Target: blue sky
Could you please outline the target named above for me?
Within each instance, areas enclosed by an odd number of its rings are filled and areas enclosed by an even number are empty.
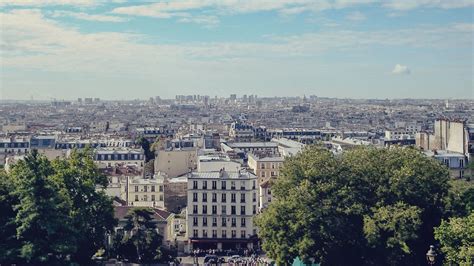
[[[99,97],[109,99],[129,99],[155,97],[170,98],[177,94],[194,94],[227,96],[232,93],[266,96],[292,96],[313,95],[346,98],[474,98],[473,43],[473,1],[455,0],[320,0],[316,1],[302,0],[243,1],[239,0],[157,1],[32,0],[16,1],[5,0],[0,3],[0,42],[1,46],[0,99],[73,99],[79,97]]]

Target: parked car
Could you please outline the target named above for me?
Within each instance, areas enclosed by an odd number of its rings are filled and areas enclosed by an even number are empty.
[[[238,255],[234,255],[230,257],[228,261],[228,263],[238,263],[242,262],[242,258]]]
[[[219,259],[216,255],[206,255],[204,259],[204,263],[218,263]]]

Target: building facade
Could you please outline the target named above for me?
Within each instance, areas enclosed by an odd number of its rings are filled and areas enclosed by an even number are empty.
[[[252,248],[257,240],[256,234],[257,230],[253,223],[253,216],[258,212],[258,192],[257,179],[255,175],[247,171],[231,172],[223,170],[217,172],[192,172],[188,176],[187,231],[190,243],[190,248],[194,249],[198,248],[223,250],[243,248]]]

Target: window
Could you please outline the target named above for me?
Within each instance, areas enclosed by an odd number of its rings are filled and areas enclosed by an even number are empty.
[[[161,184],[159,187],[159,192],[163,192],[163,186]]]
[[[236,206],[231,206],[231,214],[234,215],[236,214]]]
[[[245,181],[241,181],[241,185],[240,189],[243,190],[247,189],[246,188],[246,186]]]
[[[450,167],[450,163],[449,159],[445,158],[447,159],[444,159],[444,164],[449,168]]]
[[[241,193],[240,201],[241,203],[245,203],[246,199],[245,201],[245,193]]]
[[[236,227],[236,218],[232,218],[231,221],[231,227]]]
[[[226,181],[221,181],[221,188],[222,190],[226,190]]]
[[[227,211],[226,213],[226,206],[224,205],[222,205],[221,209],[221,213],[224,215],[226,215]]]
[[[464,168],[464,159],[459,159],[459,166],[460,168]]]
[[[147,201],[148,199],[147,195],[144,195],[143,198],[144,201]]]
[[[226,195],[224,192],[222,195],[222,200],[221,200],[224,204],[226,201]]]
[[[193,202],[197,202],[198,200],[198,193],[193,193]]]
[[[252,197],[252,201],[255,202],[256,202],[256,193],[254,192]]]
[[[259,168],[264,169],[265,169],[265,164],[263,163],[261,163],[261,167]]]
[[[253,214],[256,214],[256,205],[253,205]]]
[[[151,187],[151,192],[155,192],[155,186],[153,184]]]
[[[231,181],[231,190],[235,190],[235,181]]]
[[[212,236],[213,238],[217,238],[217,230],[212,230]]]
[[[212,214],[217,214],[217,207],[218,206],[214,205],[212,207]]]
[[[227,238],[226,230],[222,230],[222,238]]]
[[[212,188],[213,190],[217,189],[217,181],[212,181]]]
[[[202,233],[203,231],[203,238],[207,238],[207,230],[203,230]]]
[[[271,190],[269,188],[267,194],[270,195],[271,195]]]
[[[245,227],[246,225],[246,218],[241,218],[241,227]]]
[[[197,205],[193,205],[193,214],[197,214],[198,212],[198,206]]]
[[[207,226],[207,217],[203,217],[202,220],[202,222],[203,226]]]
[[[161,193],[159,196],[159,200],[162,201],[164,200],[164,197]]]
[[[271,168],[274,169],[275,169],[275,164],[273,163],[271,163]]]
[[[256,181],[254,180],[252,184],[252,189],[255,189],[256,187]]]
[[[242,238],[246,238],[246,231],[245,230],[241,230],[241,234],[240,237]]]
[[[243,215],[245,215],[245,206],[241,206],[241,210],[240,214]]]
[[[226,222],[227,222],[226,218],[222,218],[222,226],[225,227],[226,227]]]
[[[138,192],[139,191],[138,186],[135,186],[135,192]]]
[[[217,193],[212,193],[212,202],[217,202]]]
[[[151,195],[151,201],[155,201],[155,195]]]
[[[135,195],[135,201],[139,201],[139,199],[138,195]]]
[[[193,189],[198,189],[198,182],[197,181],[193,181]]]
[[[265,176],[265,172],[262,171],[261,173],[261,177],[264,178]]]
[[[202,206],[203,214],[207,214],[207,205],[203,205],[205,206]]]
[[[207,193],[204,192],[202,195],[202,202],[207,202]]]
[[[198,226],[198,217],[193,217],[193,226]]]
[[[193,230],[193,236],[197,238],[198,236],[198,230]]]
[[[144,188],[144,192],[147,192],[148,188],[149,187],[145,185]]]
[[[231,234],[232,238],[236,238],[236,230],[231,230]]]
[[[202,188],[203,189],[207,189],[207,181],[203,181]]]
[[[212,219],[212,226],[215,227],[217,226],[217,219],[218,218],[214,217]]]

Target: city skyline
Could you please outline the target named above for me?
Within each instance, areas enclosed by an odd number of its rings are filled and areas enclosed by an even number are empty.
[[[316,95],[321,97],[383,99],[387,98],[470,99],[474,96],[472,58],[473,40],[472,1],[377,1],[373,0],[333,1],[162,1],[154,3],[118,1],[52,1],[4,1],[0,4],[1,42],[0,100],[13,99],[28,100],[73,99],[88,97],[116,100],[143,99],[153,96],[172,99],[176,94],[221,96],[257,94],[261,97],[274,96]]]

